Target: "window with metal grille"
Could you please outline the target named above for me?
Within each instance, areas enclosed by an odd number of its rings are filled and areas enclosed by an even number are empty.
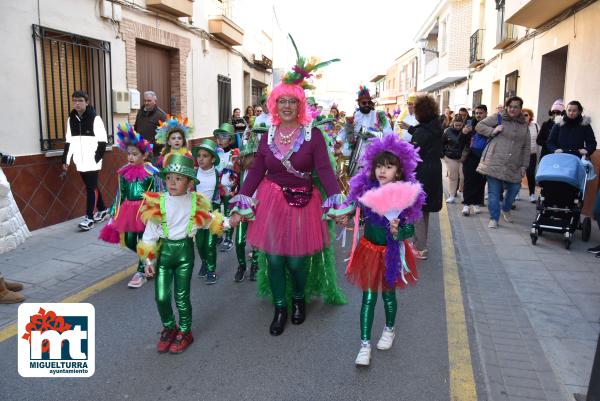
[[[232,111],[231,98],[231,79],[227,77],[222,75],[218,75],[218,101],[219,125],[226,122],[231,122]]]
[[[473,110],[478,106],[482,104],[482,90],[478,90],[473,92],[473,99],[472,106]]]
[[[67,119],[71,110],[71,95],[76,90],[86,91],[89,95],[89,104],[95,108],[97,115],[101,117],[107,129],[109,143],[113,143],[112,116],[110,100],[112,84],[110,48],[110,42],[88,38],[70,33],[50,29],[33,24],[33,34],[38,102],[38,113],[40,124],[40,142],[42,151],[61,149],[64,145]]]
[[[517,94],[518,72],[518,70],[516,70],[511,73],[507,75],[506,74],[505,81],[504,100],[508,99],[509,97],[516,96]]]

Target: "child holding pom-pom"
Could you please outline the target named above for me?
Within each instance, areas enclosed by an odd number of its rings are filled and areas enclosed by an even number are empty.
[[[153,146],[139,134],[127,123],[117,125],[117,143],[120,149],[127,153],[128,164],[118,170],[119,180],[119,186],[112,206],[109,213],[112,217],[108,224],[100,231],[100,239],[110,243],[120,243],[135,252],[137,244],[145,229],[145,224],[141,221],[138,211],[142,202],[144,191],[155,191],[155,176],[158,172],[158,169],[146,161],[146,157],[152,153]],[[129,288],[140,288],[146,281],[143,262],[139,262],[137,271],[128,283]]]
[[[356,246],[356,236],[359,228],[355,226],[355,238],[351,257],[346,273],[348,280],[363,290],[363,298],[360,316],[361,338],[361,347],[355,362],[357,366],[366,366],[370,365],[371,351],[370,339],[376,301],[381,290],[385,310],[386,324],[377,346],[379,350],[387,350],[391,348],[395,336],[394,327],[397,305],[395,287],[405,288],[409,283],[414,284],[418,278],[413,253],[407,239],[415,234],[412,223],[420,217],[425,195],[415,176],[415,169],[419,160],[417,152],[412,145],[389,134],[382,139],[375,138],[371,140],[362,159],[363,167],[360,171],[350,182],[350,191],[347,201],[357,204],[356,224],[361,212],[365,223],[363,236]]]

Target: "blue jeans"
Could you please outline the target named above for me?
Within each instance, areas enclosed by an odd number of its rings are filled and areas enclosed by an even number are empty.
[[[506,212],[510,211],[516,196],[520,189],[520,183],[513,183],[500,180],[490,176],[487,177],[488,189],[488,208],[490,216],[490,219],[498,221],[500,216],[500,195],[506,186],[506,194],[505,194],[502,206],[502,210]]]

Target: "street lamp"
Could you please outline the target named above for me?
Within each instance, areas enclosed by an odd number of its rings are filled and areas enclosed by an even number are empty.
[[[434,53],[437,56],[439,56],[439,52],[436,50],[431,49],[427,48],[427,46],[428,40],[425,38],[423,38],[419,40],[417,44],[418,47],[423,53],[428,52]]]

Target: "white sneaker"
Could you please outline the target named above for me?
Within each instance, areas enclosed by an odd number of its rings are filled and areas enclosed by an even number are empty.
[[[93,228],[94,224],[94,220],[89,218],[86,215],[78,225],[79,228],[84,231],[88,231]]]
[[[518,192],[515,197],[515,201],[521,200],[520,199],[520,195]]]
[[[367,345],[362,344],[356,359],[354,363],[358,366],[368,366],[370,365],[371,353],[371,348],[370,344],[365,344]]]
[[[491,219],[490,219],[488,224],[488,228],[492,228],[494,229],[498,228],[498,221]]]
[[[446,203],[453,204],[451,203],[455,203],[455,197],[451,196],[446,199]]]
[[[488,194],[486,193],[484,197],[485,200],[488,200]]]
[[[392,327],[390,330],[388,327],[384,327],[382,335],[380,339],[377,344],[377,349],[382,350],[388,350],[392,347],[395,336],[395,332]]]
[[[511,212],[510,211],[506,212],[505,211],[501,211],[501,214],[504,220],[508,223],[513,223],[513,218],[512,220]]]
[[[470,213],[470,206],[466,205],[462,207],[462,213],[464,216],[468,216]]]
[[[533,194],[529,196],[529,200],[531,203],[535,203],[537,199],[536,195],[534,194]]]
[[[473,207],[473,211],[475,214],[479,214],[481,213],[481,209],[479,205],[474,205]]]
[[[104,210],[96,212],[93,217],[94,222],[98,223],[104,221],[108,216],[109,218],[109,210],[107,209]]]
[[[147,281],[147,280],[146,276],[142,273],[140,272],[136,272],[131,279],[128,284],[129,289],[130,288],[139,288],[144,285]]]

